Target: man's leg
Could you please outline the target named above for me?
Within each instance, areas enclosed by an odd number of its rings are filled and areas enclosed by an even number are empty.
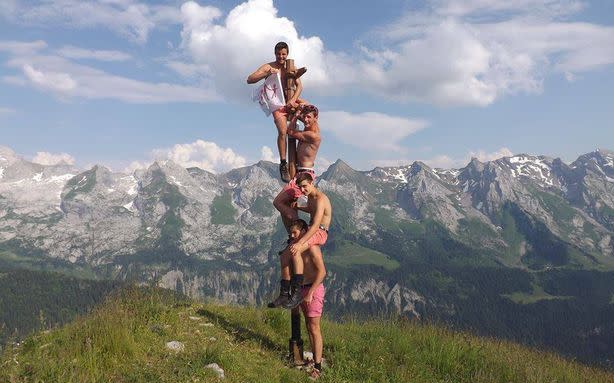
[[[282,307],[289,309],[293,309],[303,302],[303,298],[301,292],[301,287],[303,283],[303,272],[304,266],[301,254],[291,255],[291,263],[293,271],[293,275],[291,277],[290,298],[286,304]]]
[[[292,222],[298,219],[298,213],[296,209],[291,208],[291,203],[293,202],[293,198],[284,190],[282,190],[273,201],[275,208],[280,212],[283,223],[287,230]]]
[[[286,159],[287,149],[286,145],[287,135],[287,114],[277,111],[273,113],[273,115],[275,124],[278,131],[277,141],[277,145],[280,157],[280,172],[281,178],[284,182],[288,182],[291,180],[288,169],[288,165]]]
[[[290,263],[291,254],[288,247],[280,255],[281,278],[280,285],[280,293],[278,297],[273,301],[268,304],[266,307],[273,308],[279,307],[285,304],[289,300],[290,296],[291,278],[290,267]]]
[[[296,139],[288,137],[288,148],[287,148],[289,171],[289,175],[291,179],[295,177],[296,175],[296,161],[297,163],[296,154],[296,146],[297,144]]]
[[[323,339],[321,334],[320,321],[320,317],[305,317],[306,325],[309,335],[311,348],[314,356],[314,362],[316,367],[321,370],[322,357],[323,349]]]

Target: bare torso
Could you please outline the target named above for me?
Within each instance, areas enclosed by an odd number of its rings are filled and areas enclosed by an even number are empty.
[[[309,213],[312,218],[319,204],[322,204],[324,210],[321,222],[319,223],[328,229],[330,225],[332,218],[332,207],[329,198],[322,192],[318,190],[317,194],[308,196],[307,207],[303,210]]]
[[[312,131],[317,132],[317,138],[313,139],[305,140],[298,140],[297,151],[297,166],[302,167],[313,168],[317,154],[321,141],[319,133],[319,126],[316,124],[309,129]]]
[[[304,284],[309,284],[314,282],[317,277],[318,270],[314,263],[314,257],[323,257],[319,246],[313,246],[300,254],[302,258],[304,267],[303,273],[304,277]]]

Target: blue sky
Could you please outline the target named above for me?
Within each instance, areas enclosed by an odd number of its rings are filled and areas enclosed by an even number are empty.
[[[85,167],[98,163],[120,171],[142,167],[159,158],[170,158],[182,164],[219,172],[265,159],[276,160],[274,125],[250,99],[251,89],[244,78],[260,64],[273,59],[272,46],[281,39],[290,43],[290,57],[309,70],[303,78],[304,97],[320,107],[323,141],[318,161],[321,170],[339,157],[358,169],[423,161],[438,167],[461,167],[473,156],[486,161],[515,153],[543,154],[568,160],[600,147],[614,149],[614,2],[569,0],[431,0],[415,1],[383,0],[377,3],[346,1],[220,1],[56,0],[32,1],[4,0],[0,5],[0,144],[45,165],[62,161]]]

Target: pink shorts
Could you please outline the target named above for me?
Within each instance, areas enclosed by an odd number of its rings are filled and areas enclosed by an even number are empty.
[[[298,198],[303,195],[300,189],[296,183],[296,176],[301,173],[304,172],[309,172],[311,175],[314,181],[315,181],[316,177],[314,172],[311,170],[306,170],[302,171],[298,171],[295,176],[288,184],[284,186],[283,191],[290,197],[294,200]]]
[[[311,238],[307,241],[307,245],[310,247],[314,245],[318,245],[321,246],[325,244],[327,240],[328,235],[327,231],[320,228],[311,236]]]
[[[305,317],[311,318],[314,317],[320,317],[323,311],[323,307],[325,292],[324,284],[320,284],[315,290],[313,296],[313,301],[309,304],[304,302],[300,304]],[[303,297],[306,297],[311,286],[302,286],[301,292]]]

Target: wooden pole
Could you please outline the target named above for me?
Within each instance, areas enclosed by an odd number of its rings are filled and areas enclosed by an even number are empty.
[[[284,84],[286,87],[286,102],[293,97],[296,90],[296,83],[295,78],[296,70],[293,59],[286,59],[286,74],[291,73],[293,75],[286,75],[286,84]],[[288,162],[289,168],[288,166],[290,177],[291,179],[295,177],[296,171],[296,139],[292,138],[288,136],[287,143]],[[292,119],[293,112],[288,114],[288,120]]]
[[[300,365],[304,364],[303,355],[303,341],[301,335],[301,328],[300,324],[301,318],[300,311],[300,307],[298,307],[291,310],[291,337],[289,341],[289,359],[296,365]],[[300,294],[300,291],[296,292]]]
[[[299,306],[291,311],[291,337],[289,341],[289,359],[296,365],[301,365],[304,363],[303,356],[303,341],[301,335],[301,311]],[[296,90],[296,79],[305,73],[306,69],[302,68],[297,71],[295,67],[293,59],[286,59],[286,78],[285,91],[286,101],[293,97]],[[290,178],[294,178],[296,174],[296,139],[292,138],[288,136],[288,140],[287,149]],[[289,111],[288,116],[289,121],[292,117],[294,111]],[[295,293],[301,293],[299,290]]]

